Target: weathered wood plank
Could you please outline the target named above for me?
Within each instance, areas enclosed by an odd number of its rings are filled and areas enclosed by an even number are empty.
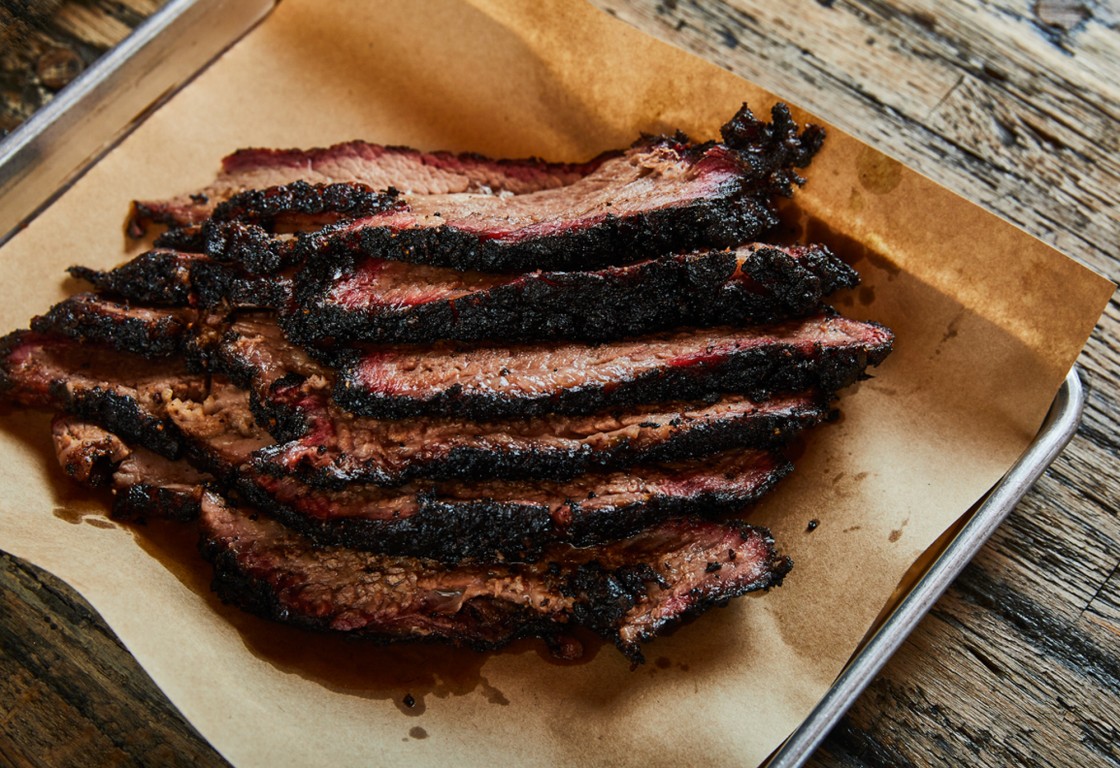
[[[0,763],[6,766],[175,765],[190,766],[223,764],[222,760],[172,706],[96,614],[73,590],[52,576],[0,552],[0,694]]]
[[[29,3],[0,0],[0,138],[15,129],[106,51],[119,42],[167,0],[38,0]]]

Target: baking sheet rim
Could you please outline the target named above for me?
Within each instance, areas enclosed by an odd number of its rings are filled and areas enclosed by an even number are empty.
[[[829,689],[798,727],[764,764],[766,768],[794,768],[803,764],[909,636],[945,591],[1068,444],[1079,426],[1085,402],[1084,387],[1074,365],[1064,380],[1038,433],[1008,471],[975,509],[966,515],[967,520],[930,563],[926,570],[898,600],[886,619],[882,620],[852,657]]]

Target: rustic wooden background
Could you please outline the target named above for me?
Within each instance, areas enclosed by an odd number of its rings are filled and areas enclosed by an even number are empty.
[[[776,91],[1036,235],[1114,280],[1120,280],[1120,10],[1114,0],[737,0],[723,3],[674,0],[593,0],[609,13]],[[1037,765],[1120,765],[1120,330],[1120,304],[1114,297],[1078,363],[1090,397],[1082,425],[1072,443],[863,695],[810,762],[814,766]],[[0,573],[0,765],[209,765],[222,761],[185,723],[89,607],[63,583],[5,555]],[[157,0],[0,1],[0,131],[9,130],[161,2]]]

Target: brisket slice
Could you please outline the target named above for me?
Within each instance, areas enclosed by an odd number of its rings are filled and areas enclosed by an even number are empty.
[[[497,160],[474,154],[430,153],[402,147],[390,147],[356,141],[330,147],[304,150],[243,149],[225,158],[219,175],[213,185],[193,194],[160,201],[135,201],[131,229],[142,229],[146,221],[183,227],[198,224],[210,216],[220,203],[243,191],[275,187],[301,181],[314,185],[355,183],[379,190],[393,186],[405,193],[417,195],[468,193],[495,194],[518,194],[567,185],[595,170],[603,161],[617,153],[606,153],[586,163],[548,163],[535,158],[516,160]]]
[[[172,359],[152,360],[63,337],[52,337],[30,331],[16,331],[0,339],[0,398],[27,406],[60,410],[96,424],[114,433],[130,444],[140,445],[171,459],[182,454],[183,443],[174,425],[165,419],[164,405],[174,397],[203,399],[207,390],[205,377],[190,372],[183,361]]]
[[[236,508],[215,494],[206,493],[201,504],[202,551],[214,564],[213,589],[226,601],[264,617],[310,628],[353,633],[381,641],[432,640],[483,650],[497,648],[519,637],[556,635],[575,626],[585,626],[611,640],[633,662],[643,661],[639,646],[684,619],[746,593],[779,585],[792,563],[776,554],[768,531],[743,524],[679,520],[667,522],[626,541],[590,548],[556,547],[538,564],[447,565],[428,559],[376,555],[340,547],[316,547],[309,540],[250,510]]]
[[[193,303],[192,273],[194,264],[204,257],[199,254],[186,253],[170,250],[158,249],[146,252],[111,270],[98,270],[82,266],[72,266],[67,271],[72,277],[86,281],[93,285],[99,293],[155,306],[186,306]]]
[[[335,490],[313,488],[291,475],[274,476],[260,470],[254,458],[268,441],[250,415],[246,393],[215,381],[211,396],[202,402],[172,400],[167,411],[188,442],[190,460],[213,474],[248,501],[323,544],[340,544],[384,553],[422,555],[452,561],[464,559],[534,560],[549,545],[558,541],[585,546],[628,536],[668,517],[689,514],[714,515],[738,512],[756,501],[792,468],[787,461],[764,451],[738,451],[707,459],[648,466],[628,472],[594,472],[564,482],[499,480],[415,481],[394,489],[367,484],[351,484]]]
[[[145,449],[128,447],[120,438],[96,425],[61,414],[52,421],[52,435],[59,464],[72,480],[91,487],[109,487],[114,495],[112,516],[117,519],[142,519],[152,516],[183,521],[197,518],[203,485],[214,480],[210,475],[198,471],[184,461],[171,461]]]
[[[811,125],[801,134],[784,104],[774,106],[772,123],[760,123],[745,105],[722,130],[723,143],[688,144],[682,136],[643,141],[622,155],[605,161],[593,172],[563,187],[507,197],[477,194],[437,195],[402,195],[397,206],[384,213],[339,223],[299,237],[295,252],[331,262],[342,253],[434,264],[465,270],[508,271],[591,269],[666,253],[736,245],[750,241],[777,222],[771,203],[775,194],[791,194],[792,185],[801,181],[793,169],[807,164],[823,139],[823,131]]]
[[[38,333],[72,338],[84,342],[101,344],[117,350],[134,353],[151,358],[166,357],[184,351],[190,337],[189,332],[196,319],[196,313],[190,309],[170,308],[153,309],[118,303],[101,296],[87,293],[74,295],[54,306],[46,313],[31,319],[31,329]]]
[[[297,304],[283,322],[289,337],[303,345],[344,345],[359,342],[398,343],[428,343],[444,340],[500,339],[510,341],[558,338],[596,341],[649,332],[682,324],[769,322],[816,311],[824,295],[859,282],[855,272],[823,247],[778,248],[756,244],[733,251],[713,251],[666,257],[596,271],[536,272],[513,277],[366,258],[350,266],[322,263],[297,275]]]
[[[364,184],[354,183],[310,184],[303,180],[287,184],[240,192],[216,207],[211,217],[214,222],[237,221],[259,225],[270,231],[278,230],[298,231],[337,222],[344,219],[372,216],[395,208],[398,204],[399,190],[391,186],[384,191],[377,191]]]
[[[585,416],[554,415],[480,422],[457,417],[385,420],[355,416],[329,402],[330,375],[299,349],[284,341],[274,323],[265,316],[249,316],[237,319],[210,357],[213,368],[231,375],[240,386],[249,390],[256,417],[280,442],[258,454],[258,467],[274,475],[292,474],[313,485],[333,487],[356,481],[392,486],[417,477],[529,477],[560,480],[594,469],[618,469],[635,463],[696,457],[737,447],[763,447],[780,443],[820,422],[827,413],[824,401],[807,392],[757,403],[740,396],[731,396],[714,403],[674,403],[607,411]]]
[[[102,294],[153,306],[186,306],[210,308],[225,304],[237,307],[263,307],[279,309],[290,303],[292,292],[292,279],[284,274],[261,275],[250,273],[233,264],[218,262],[202,254],[162,249],[147,252],[116,268],[104,271],[77,266],[68,269],[73,277],[89,282]]]
[[[293,475],[314,486],[333,487],[355,482],[392,486],[417,478],[532,478],[562,480],[590,471],[623,468],[640,463],[698,457],[738,447],[764,447],[779,444],[822,421],[827,410],[807,393],[757,403],[735,395],[712,404],[675,403],[581,416],[552,415],[478,423],[454,417],[383,420],[353,416],[329,405],[321,395],[302,393],[294,384],[290,389],[297,399],[290,407],[299,410],[309,428],[308,433],[259,452],[256,466],[275,476]],[[273,413],[287,392],[273,392]]]
[[[592,346],[563,342],[473,348],[463,351],[447,346],[432,348],[388,348],[364,353],[342,369],[333,392],[337,403],[359,415],[396,418],[423,413],[465,415],[482,418],[560,413],[589,413],[609,408],[672,400],[703,399],[730,392],[765,400],[771,393],[817,389],[828,394],[857,380],[868,365],[877,365],[890,352],[893,336],[886,327],[835,316],[817,316],[808,319],[741,329],[717,328],[649,336]]]

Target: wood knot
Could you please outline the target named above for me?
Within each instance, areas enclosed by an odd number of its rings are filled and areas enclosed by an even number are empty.
[[[49,49],[40,56],[36,63],[36,73],[43,86],[52,90],[59,90],[72,81],[83,70],[83,64],[79,55],[68,48],[59,47]]]

